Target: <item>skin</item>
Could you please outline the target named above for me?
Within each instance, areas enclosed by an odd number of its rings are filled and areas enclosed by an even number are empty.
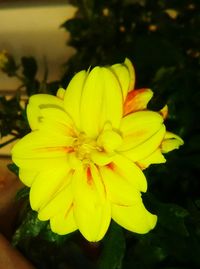
[[[13,228],[16,218],[19,207],[14,201],[15,196],[17,191],[23,186],[16,176],[7,169],[7,164],[12,161],[9,159],[1,159],[0,166],[0,269],[35,269],[22,255],[22,254],[12,247],[9,241],[11,239],[13,232]]]

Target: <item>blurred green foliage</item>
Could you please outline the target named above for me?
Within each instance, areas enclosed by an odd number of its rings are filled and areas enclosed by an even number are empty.
[[[200,122],[198,116],[200,109],[200,0],[108,0],[75,0],[71,3],[78,7],[76,17],[67,21],[62,25],[71,35],[70,45],[77,49],[77,53],[65,64],[65,72],[60,81],[46,82],[46,73],[42,82],[36,80],[37,64],[33,58],[22,57],[20,65],[14,64],[14,69],[6,71],[9,76],[18,76],[22,84],[15,97],[9,101],[0,96],[0,127],[2,136],[13,132],[17,138],[22,136],[29,131],[24,110],[19,104],[21,88],[25,89],[28,96],[34,93],[43,92],[55,93],[59,84],[65,87],[73,75],[81,69],[86,69],[90,66],[110,64],[123,61],[125,57],[129,57],[134,63],[136,70],[136,88],[149,87],[154,90],[154,96],[149,107],[157,110],[167,103],[169,107],[169,114],[166,124],[168,129],[180,135],[185,140],[185,145],[179,150],[166,155],[167,163],[162,165],[153,165],[145,171],[149,185],[148,193],[143,196],[145,204],[150,210],[158,215],[158,224],[153,231],[145,235],[137,235],[123,230],[113,222],[105,238],[99,244],[89,244],[76,232],[68,236],[58,236],[51,232],[48,223],[39,221],[26,202],[20,216],[17,230],[13,238],[14,243],[38,268],[59,269],[65,268],[118,269],[194,269],[200,268],[200,168]],[[28,189],[24,189],[18,194],[17,199],[27,200]],[[17,70],[21,70],[20,77]],[[10,168],[16,171],[15,167]]]

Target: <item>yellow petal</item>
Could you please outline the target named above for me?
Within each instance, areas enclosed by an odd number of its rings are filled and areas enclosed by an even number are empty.
[[[99,196],[99,199],[104,203],[105,198],[106,200],[106,191],[104,183],[98,168],[94,164],[90,164],[90,167],[91,175],[87,175],[90,176],[91,176],[93,180],[95,186]]]
[[[177,135],[167,131],[165,135],[163,142],[162,140],[161,149],[162,153],[167,153],[175,149],[177,149],[182,145],[184,144],[184,141]]]
[[[41,109],[46,108],[56,108],[63,109],[63,101],[59,98],[58,97],[47,94],[37,94],[35,95],[34,95],[29,98],[29,102],[27,106],[27,116],[31,129],[34,130],[38,129],[39,125],[41,121]]]
[[[65,95],[65,89],[61,88],[59,88],[56,94],[56,96],[63,100]]]
[[[113,203],[120,205],[130,205],[134,204],[140,200],[140,192],[136,189],[134,187],[131,183],[117,173],[115,173],[115,169],[112,164],[111,164],[106,167],[103,167],[99,168],[105,186],[108,199]]]
[[[52,231],[58,234],[63,235],[70,233],[76,230],[77,230],[77,225],[74,218],[73,211],[73,204],[70,204],[72,205],[68,208],[64,210],[62,210],[56,215],[50,219],[50,226]]]
[[[146,158],[139,161],[137,163],[142,169],[146,169],[148,167],[152,164],[156,164],[165,163],[166,161],[166,159],[165,158],[161,152],[160,148],[159,148],[150,155]]]
[[[129,71],[126,65],[124,64],[116,64],[111,66],[111,70],[115,73],[116,76],[119,81],[123,95],[123,96],[124,101],[127,95],[128,89],[129,91],[130,78]]]
[[[162,116],[155,112],[149,111],[140,111],[128,115],[123,118],[121,122],[120,130],[122,134],[123,138],[123,143],[119,151],[126,151],[126,150],[134,148],[140,145],[148,140],[155,134],[159,131],[162,126],[163,119]]]
[[[168,115],[168,106],[166,105],[158,112],[162,115],[163,119],[166,119]]]
[[[103,128],[105,122],[111,122],[113,128],[118,128],[119,126],[122,115],[122,94],[121,90],[120,85],[116,77],[109,68],[105,68],[95,67],[89,74],[84,87],[81,100],[81,107],[80,109],[82,130],[90,137],[96,137],[100,132]]]
[[[22,182],[27,186],[29,187],[31,186],[33,181],[37,175],[38,173],[38,171],[31,170],[20,168],[19,171],[19,177]]]
[[[136,233],[143,234],[148,232],[155,227],[157,221],[157,217],[146,210],[142,202],[142,201],[130,207],[126,206],[112,205],[112,218],[121,226],[128,230]]]
[[[145,177],[143,173],[139,167],[134,163],[130,160],[123,156],[119,154],[117,154],[113,157],[113,161],[112,161],[114,165],[113,167],[115,172],[116,173],[122,177],[127,181],[131,183],[131,184],[135,189],[139,191],[146,192],[147,188],[147,182]]]
[[[147,105],[148,103],[151,99],[153,95],[153,92],[149,89],[141,89],[137,90],[133,90],[129,92],[125,101],[124,106],[124,115],[126,115],[133,112],[143,110],[147,108]]]
[[[80,104],[83,88],[85,82],[87,77],[87,75],[86,71],[80,71],[73,77],[68,86],[64,97],[64,105],[65,109],[73,119],[78,129],[79,127],[80,129]]]
[[[39,131],[35,131],[28,134],[15,144],[12,150],[12,158],[15,163],[20,167],[26,168],[32,170],[36,169],[34,162],[35,161],[42,164],[45,160],[47,163],[49,159],[50,162],[52,158],[67,158],[67,154],[70,149],[66,146],[71,144],[71,138],[64,136],[59,136],[59,139],[55,139],[55,136],[52,134]]]
[[[53,198],[58,190],[68,183],[69,184],[70,179],[69,166],[68,168],[64,162],[59,165],[44,171],[41,171],[34,180],[31,187],[30,194],[30,203],[33,210],[37,210],[44,206],[47,203]]]
[[[128,91],[130,91],[134,89],[135,83],[135,72],[134,67],[131,61],[130,61],[127,57],[124,62],[124,63],[127,67],[129,71],[129,87]]]
[[[47,220],[57,215],[62,211],[68,212],[67,211],[70,207],[73,201],[72,188],[72,184],[69,183],[68,185],[63,188],[55,194],[54,198],[51,199],[44,207],[40,208],[38,216],[39,219],[43,221]],[[70,182],[70,177],[69,180]]]
[[[111,161],[112,163],[113,155],[115,154],[109,154],[102,151],[93,151],[91,154],[91,160],[96,164],[99,166],[103,166],[110,163]]]
[[[73,121],[67,112],[64,111],[60,109],[54,108],[50,108],[46,109],[42,109],[41,112],[42,121],[39,127],[39,129],[44,131],[45,132],[49,132],[51,136],[53,132],[55,134],[53,135],[59,138],[60,135],[67,136],[75,136],[75,130]]]
[[[137,162],[147,157],[155,151],[160,145],[163,139],[165,132],[165,127],[163,124],[160,129],[147,140],[142,143],[139,145],[129,150],[125,151],[120,154],[122,154],[128,158],[130,158],[132,161]]]
[[[107,152],[112,152],[118,148],[122,143],[122,138],[120,134],[119,133],[112,130],[105,130],[103,131],[102,131],[97,140],[98,145],[102,148]]]
[[[77,225],[79,229],[82,234],[87,240],[92,242],[101,240],[105,234],[108,228],[110,221],[111,217],[110,212],[110,205],[106,199],[102,200],[102,198],[99,194],[92,174],[88,174],[87,169],[83,170],[76,170],[74,174],[74,180],[73,178],[74,188],[74,214]]]

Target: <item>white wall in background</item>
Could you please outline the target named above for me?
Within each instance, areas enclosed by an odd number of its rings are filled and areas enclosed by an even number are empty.
[[[21,56],[34,56],[38,60],[40,69],[39,72],[39,77],[41,77],[44,71],[43,66],[43,61],[45,56],[48,63],[49,69],[49,80],[59,78],[61,71],[61,65],[74,53],[73,49],[66,46],[66,43],[69,38],[69,34],[63,29],[59,27],[62,23],[73,16],[76,10],[74,7],[68,4],[62,4],[64,5],[27,7],[1,8],[0,6],[0,50],[5,49],[11,53],[19,60]],[[17,80],[9,78],[0,72],[0,90],[15,89],[17,85]]]

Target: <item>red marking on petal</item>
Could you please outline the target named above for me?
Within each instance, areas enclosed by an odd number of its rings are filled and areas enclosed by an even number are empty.
[[[114,162],[113,164],[112,162],[108,164],[107,163],[106,167],[112,170],[116,169],[115,168]]]
[[[128,93],[128,94],[126,99],[124,103],[124,116],[132,112],[136,111],[141,110],[142,106],[143,108],[144,99],[140,97],[141,93],[143,96],[143,93],[147,92],[148,89],[142,88],[143,89],[133,90]]]
[[[87,182],[90,186],[91,184],[92,186],[93,180],[90,167],[87,167],[87,172],[86,170],[87,174]]]
[[[35,151],[40,152],[48,152],[63,151],[69,153],[74,152],[74,151],[73,147],[64,147],[59,146],[55,147],[50,147],[36,148]]]
[[[65,148],[67,153],[71,153],[74,152],[74,148],[72,147],[67,147]]]

